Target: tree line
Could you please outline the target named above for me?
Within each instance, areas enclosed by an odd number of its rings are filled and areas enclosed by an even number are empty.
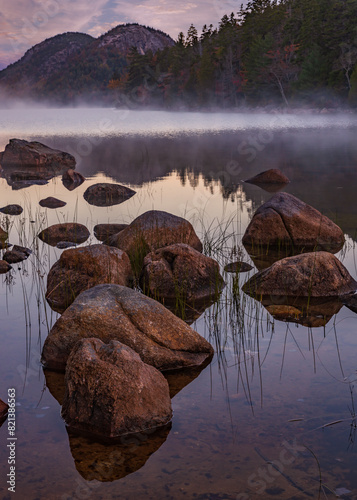
[[[230,108],[245,105],[267,105],[271,103],[287,106],[297,103],[331,108],[346,103],[357,105],[357,0],[250,0],[247,5],[238,12],[223,16],[217,28],[205,25],[199,34],[197,29],[192,23],[186,34],[180,33],[174,46],[154,53],[150,51],[143,55],[134,48],[129,53],[126,63],[113,71],[107,86],[109,96],[115,96],[118,106],[125,104],[132,106],[149,105],[192,108],[212,106]]]

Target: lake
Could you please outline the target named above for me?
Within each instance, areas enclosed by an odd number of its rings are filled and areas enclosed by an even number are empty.
[[[269,168],[280,168],[292,181],[283,189],[319,210],[343,228],[347,242],[337,256],[357,280],[356,250],[357,228],[357,118],[355,114],[179,113],[101,109],[25,109],[3,110],[0,117],[0,152],[12,137],[38,141],[74,154],[77,160],[77,169],[87,180],[74,191],[66,190],[59,175],[40,185],[20,185],[0,177],[1,206],[18,203],[25,211],[19,216],[0,215],[0,226],[9,228],[9,243],[25,245],[34,251],[27,261],[13,265],[13,271],[1,276],[0,327],[2,346],[0,357],[0,398],[6,401],[8,388],[16,388],[16,494],[11,494],[6,483],[8,471],[7,422],[0,427],[0,498],[53,499],[254,499],[357,498],[355,400],[357,376],[357,315],[342,304],[333,304],[328,312],[302,324],[274,319],[260,302],[237,291],[256,270],[236,275],[223,272],[224,265],[239,258],[254,265],[240,241],[255,210],[274,194],[242,181]],[[60,415],[64,386],[63,375],[43,371],[40,360],[44,340],[58,316],[45,302],[46,275],[63,251],[39,241],[36,234],[51,224],[75,221],[86,225],[92,234],[84,245],[98,243],[92,231],[96,223],[129,223],[140,214],[152,209],[163,210],[189,219],[204,244],[204,252],[218,260],[226,286],[217,302],[195,317],[191,326],[213,344],[215,356],[204,370],[169,375],[174,416],[168,428],[123,439],[121,444],[105,445],[69,433]],[[83,198],[84,190],[98,182],[121,183],[138,192],[126,202],[109,207],[92,207]],[[65,207],[53,210],[40,207],[39,201],[51,195],[67,202]]]

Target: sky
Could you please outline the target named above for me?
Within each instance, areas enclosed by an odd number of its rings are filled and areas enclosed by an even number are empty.
[[[134,22],[162,30],[176,39],[181,30],[186,34],[191,22],[195,25],[199,32],[204,24],[212,24],[216,27],[223,15],[239,11],[241,5],[245,0],[192,0],[186,1],[170,0],[26,0],[0,0],[0,69],[17,60],[32,46],[50,37],[69,31],[87,33],[96,38],[119,24]]]

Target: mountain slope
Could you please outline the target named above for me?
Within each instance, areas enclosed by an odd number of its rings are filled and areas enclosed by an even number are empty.
[[[21,59],[0,72],[0,88],[12,97],[27,97],[52,99],[64,102],[78,98],[84,95],[88,96],[99,97],[106,93],[110,79],[115,75],[120,75],[127,65],[127,57],[134,46],[141,55],[149,51],[153,53],[175,44],[167,34],[157,30],[136,24],[129,24],[118,26],[96,39],[88,35],[77,33],[67,33],[53,37],[42,42],[29,49]]]

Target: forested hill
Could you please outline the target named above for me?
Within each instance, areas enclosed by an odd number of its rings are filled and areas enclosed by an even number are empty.
[[[73,49],[64,62],[62,49],[58,52],[61,56],[57,70],[39,72],[29,64],[25,65],[26,55],[20,61],[0,72],[0,86],[16,96],[30,95],[37,98],[50,98],[61,103],[69,103],[81,97],[96,99],[110,105],[131,107],[152,106],[171,108],[223,107],[232,108],[244,105],[277,105],[286,106],[305,103],[310,106],[333,107],[344,105],[357,105],[357,0],[252,0],[239,12],[224,16],[216,26],[204,26],[200,32],[191,24],[186,34],[180,33],[175,43],[164,33],[138,25],[119,26],[96,40],[82,34],[65,34],[58,37],[72,37]],[[48,63],[42,63],[43,68],[49,68]]]

